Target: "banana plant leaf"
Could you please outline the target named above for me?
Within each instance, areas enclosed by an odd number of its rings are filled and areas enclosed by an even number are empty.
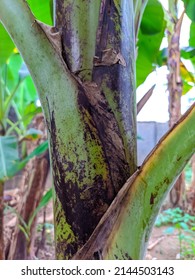
[[[192,22],[190,28],[190,35],[189,44],[190,46],[195,47],[195,22]]]
[[[6,61],[13,51],[15,47],[15,46],[7,32],[1,23],[0,24],[0,68],[4,65]]]
[[[41,0],[43,1],[37,0],[27,0],[28,3],[37,19],[49,25],[52,25],[53,21],[52,16],[53,5],[51,0]],[[1,23],[0,24],[0,68],[4,65],[11,54],[13,53],[15,46],[7,32]]]
[[[195,21],[195,1],[193,0],[182,0],[184,3],[185,8],[186,12],[186,13],[191,20],[194,21]]]
[[[31,10],[37,19],[45,23],[45,24],[52,25],[53,21],[52,15],[53,7],[53,1],[51,0],[27,0],[28,3],[31,9]]]
[[[0,181],[2,181],[9,177],[13,171],[12,169],[15,163],[15,162],[19,160],[18,147],[18,142],[16,137],[12,136],[0,136]]]
[[[138,259],[142,259],[145,253],[152,228],[162,204],[171,187],[195,151],[194,141],[195,139],[195,132],[194,128],[195,120],[195,102],[173,128],[168,131],[145,160],[141,167],[130,177],[121,189],[105,214],[102,218],[89,239],[85,244],[75,255],[73,259],[121,259],[125,260]]]
[[[0,136],[0,181],[5,181],[10,178],[17,174],[19,171],[23,169],[30,159],[31,159],[35,156],[38,156],[45,152],[48,148],[48,142],[46,141],[33,150],[33,152],[27,156],[27,157],[22,160],[21,161],[19,157],[18,146],[18,141],[16,137],[14,136]]]
[[[160,45],[164,36],[165,27],[166,23],[164,17],[164,12],[162,6],[158,1],[154,0],[149,0],[144,12],[138,36],[138,45],[137,43],[138,54],[136,64],[136,68],[137,86],[143,83],[149,74],[154,70],[158,55],[159,51]]]

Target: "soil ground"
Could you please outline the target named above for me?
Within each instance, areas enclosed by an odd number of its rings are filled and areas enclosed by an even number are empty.
[[[152,233],[149,243],[147,253],[146,255],[146,259],[168,260],[172,260],[179,259],[180,257],[180,249],[179,238],[177,233],[175,233],[168,235],[165,232],[168,227],[164,226],[162,227],[154,227]]]
[[[179,233],[175,231],[171,234],[166,234],[166,229],[171,226],[167,225],[168,226],[154,227],[149,242],[146,257],[147,260],[157,259],[158,260],[173,260],[181,258],[180,254],[181,248],[179,240]],[[39,212],[38,221],[35,243],[35,249],[34,251],[37,259],[55,259],[54,244],[54,237],[53,214],[53,206],[51,201],[45,209]],[[16,216],[13,211],[7,210],[9,211],[5,211],[4,223],[5,233],[5,243],[10,242],[11,238],[10,232],[14,229],[16,222]],[[8,197],[11,196],[12,198],[11,202],[11,206],[17,208],[17,203],[19,202],[19,198],[17,196],[17,189],[13,189],[5,193]],[[194,255],[191,259],[195,259],[195,252]],[[45,227],[43,231],[43,224],[45,224]],[[46,220],[44,222],[44,215]],[[45,216],[44,214],[45,210]],[[194,242],[195,245],[195,239]]]
[[[166,234],[166,230],[169,226],[163,226],[161,227],[154,227],[152,233],[149,243],[147,252],[146,257],[147,260],[157,259],[158,260],[174,260],[180,258],[180,245],[177,231],[172,234]],[[50,202],[46,210],[46,224],[44,236],[42,235],[43,231],[43,211],[39,214],[37,231],[36,235],[35,250],[37,259],[55,259],[54,244],[54,232],[53,221],[52,206],[52,202]],[[6,239],[9,238],[9,233],[11,229],[15,226],[16,219],[13,213],[8,212],[5,216],[5,229]],[[45,245],[39,245],[43,243]]]

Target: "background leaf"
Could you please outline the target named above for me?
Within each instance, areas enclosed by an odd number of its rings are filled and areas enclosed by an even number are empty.
[[[190,32],[189,45],[193,47],[195,47],[195,22],[192,22],[190,26]]]
[[[33,213],[30,219],[29,218],[29,222],[28,224],[29,228],[30,228],[33,221],[38,212],[44,207],[48,204],[51,199],[53,195],[52,190],[52,188],[50,188],[45,194],[42,198],[39,204]]]
[[[194,57],[195,55],[195,47],[187,46],[189,47],[185,47],[181,49],[181,57],[183,57],[185,59],[190,59]]]
[[[2,24],[0,22],[0,68],[4,65],[9,57],[13,51],[15,47],[15,46],[7,32]]]
[[[32,79],[30,75],[25,78],[16,92],[14,99],[15,103],[17,104],[17,108],[21,116],[25,116],[24,115],[26,111],[26,107],[30,104],[34,103],[34,104],[37,108],[36,103],[37,98],[38,100],[38,95]]]
[[[186,13],[191,20],[194,21],[195,21],[195,1],[193,0],[183,0],[186,12]]]
[[[17,163],[16,161],[12,169],[12,170],[14,172],[10,173],[10,177],[14,176],[16,173],[23,169],[30,159],[31,159],[36,156],[39,156],[45,152],[48,148],[48,141],[46,141],[42,143],[32,151],[32,153],[22,160],[20,162],[18,159]]]
[[[4,181],[8,179],[8,178],[12,178],[15,175],[21,170],[25,167],[29,160],[36,156],[39,156],[45,152],[48,148],[48,141],[46,141],[41,144],[33,150],[33,152],[24,159],[22,160],[19,159],[18,150],[18,141],[16,137],[12,136],[0,136],[0,181]]]
[[[6,79],[6,85],[10,92],[12,92],[14,88],[17,84],[19,80],[19,76],[18,73],[21,67],[22,63],[22,59],[19,53],[14,53],[8,58],[7,62],[7,70],[5,70],[6,67],[4,67],[4,72],[6,71],[7,72]],[[3,76],[5,76],[5,72],[4,74],[3,72]]]
[[[28,3],[33,13],[37,19],[45,23],[45,24],[52,25],[53,21],[52,16],[52,12],[53,8],[52,1],[48,0],[27,0]]]
[[[46,24],[51,25],[53,24],[53,20],[52,16],[53,12],[53,1],[49,0],[27,0],[28,3],[33,13],[37,19],[45,23]],[[2,24],[0,22],[0,67],[5,64],[10,55],[12,54],[15,47],[15,45]]]
[[[18,142],[16,137],[12,136],[0,136],[0,181],[2,181],[8,178],[12,174],[15,163],[15,162],[19,160],[18,149]]]
[[[159,53],[159,50],[164,34],[166,23],[164,19],[164,13],[163,9],[161,5],[158,1],[154,0],[149,0],[143,15],[142,21],[140,26],[140,30],[138,36],[138,45],[137,43],[138,51],[138,55],[136,63],[137,86],[143,83],[148,75],[153,71],[157,62],[157,58]]]

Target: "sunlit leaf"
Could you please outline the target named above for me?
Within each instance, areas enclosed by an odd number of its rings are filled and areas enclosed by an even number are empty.
[[[18,54],[12,54],[9,58],[7,64],[7,72],[6,83],[8,88],[10,92],[12,92],[14,88],[17,84],[19,80],[19,74],[18,76],[19,68],[20,70],[22,64],[22,60],[21,56],[17,53]]]
[[[35,104],[35,102],[32,102],[30,103],[26,106],[24,111],[23,113],[22,120],[26,128],[29,125],[35,115],[42,112],[42,108],[41,107],[37,107]]]
[[[193,47],[195,47],[195,22],[192,22],[190,26],[190,32],[189,45]]]
[[[183,57],[185,59],[190,59],[194,57],[195,55],[195,47],[187,46],[189,47],[185,47],[181,49],[181,57]]]
[[[7,32],[1,23],[0,24],[0,69],[4,63],[5,64],[7,60],[13,51],[15,46]]]
[[[147,76],[154,70],[158,55],[161,42],[164,35],[165,25],[164,14],[163,9],[161,5],[158,1],[154,0],[149,0],[144,13],[141,24],[140,29],[138,36],[138,45],[137,43],[138,50],[138,54],[136,63],[136,67],[137,85],[138,86],[143,83]]]
[[[32,80],[31,76],[27,76],[23,81],[16,93],[14,99],[15,103],[17,104],[17,108],[22,117],[24,116],[27,106],[32,103],[36,104],[35,103],[38,97],[36,89]]]
[[[31,227],[31,225],[35,217],[40,210],[48,204],[51,199],[53,195],[52,192],[52,188],[50,188],[45,194],[42,198],[39,204],[33,213],[30,219],[29,220],[28,226]]]
[[[180,72],[183,80],[187,81],[185,82],[189,82],[194,83],[195,82],[195,78],[193,74],[189,71],[187,69],[183,62],[180,61]]]
[[[193,0],[183,0],[186,12],[186,13],[191,20],[194,21],[195,21],[195,1]]]
[[[32,11],[36,18],[41,21],[49,25],[52,25],[52,12],[53,6],[51,1],[49,0],[27,0]]]
[[[193,87],[193,86],[188,83],[184,80],[181,82],[183,82],[182,89],[182,95],[184,95],[190,91]]]
[[[182,95],[186,94],[194,85],[195,83],[195,78],[193,74],[189,71],[188,70],[185,66],[183,62],[180,62],[180,72],[183,84]]]
[[[159,33],[161,32],[163,27],[163,23],[164,15],[162,11],[161,6],[158,2],[153,0],[149,0],[149,1],[146,7],[141,23],[140,27],[142,34],[150,35],[154,35]]]

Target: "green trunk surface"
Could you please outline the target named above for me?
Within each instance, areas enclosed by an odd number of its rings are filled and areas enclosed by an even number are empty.
[[[62,117],[56,107],[53,111],[59,113],[52,118],[52,131],[51,150],[53,165],[54,184],[56,191],[55,211],[56,241],[57,258],[70,258],[88,239],[102,216],[126,180],[136,169],[135,97],[135,91],[134,66],[135,62],[134,51],[135,47],[134,43],[133,28],[134,21],[133,14],[133,6],[127,1],[66,1],[58,0],[56,4],[56,28],[62,28],[62,55],[72,75],[78,83],[78,94],[77,99],[78,121],[69,120],[65,133],[60,127],[60,134],[55,132],[59,131],[56,125],[62,124]],[[60,106],[62,106],[62,99],[60,98]],[[63,139],[58,140],[63,134]],[[71,131],[71,135],[67,137]]]
[[[142,259],[145,253],[152,228],[160,208],[165,198],[171,187],[195,151],[195,103],[182,118],[177,125],[164,136],[142,165],[126,183],[119,192],[115,199],[86,244],[75,256],[74,259],[117,259],[121,260]]]
[[[70,259],[86,242],[118,192],[127,179],[136,169],[135,89],[135,71],[134,18],[133,4],[127,0],[119,1],[56,1],[56,26],[51,28],[37,22],[24,1],[2,0],[0,4],[0,18],[16,44],[27,64],[39,93],[47,124],[55,190],[56,195],[54,203],[55,213],[55,226],[56,254],[58,259]]]

